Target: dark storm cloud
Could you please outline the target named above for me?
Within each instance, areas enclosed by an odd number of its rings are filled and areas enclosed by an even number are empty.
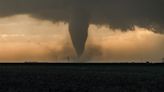
[[[84,11],[88,13],[88,17],[90,14],[90,22],[94,24],[109,24],[114,28],[119,28],[124,29],[133,28],[133,25],[149,28],[153,26],[156,28],[163,28],[164,20],[163,22],[164,16],[164,11],[163,13],[164,7],[164,1],[162,0],[38,0],[0,0],[0,15],[3,16],[7,16],[11,15],[18,14],[26,13],[39,18],[47,19],[55,21],[55,20],[60,21],[68,21],[69,17],[72,13],[73,12],[75,12],[83,14]],[[161,31],[163,30],[158,30]]]
[[[84,47],[87,36],[87,29],[89,25],[89,23],[101,25],[106,24],[106,25],[110,25],[111,28],[118,29],[126,30],[129,29],[133,29],[135,25],[137,26],[146,28],[159,33],[163,33],[164,31],[164,0],[0,0],[0,16],[3,17],[19,14],[29,14],[34,17],[42,19],[50,20],[54,22],[62,21],[71,23],[70,24],[70,33],[72,37],[73,43],[79,55],[83,52]]]

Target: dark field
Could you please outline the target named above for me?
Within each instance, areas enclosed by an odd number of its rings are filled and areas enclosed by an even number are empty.
[[[0,92],[164,92],[164,65],[162,64],[0,64]]]

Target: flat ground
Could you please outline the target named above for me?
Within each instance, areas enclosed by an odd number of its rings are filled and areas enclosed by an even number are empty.
[[[162,64],[0,64],[0,92],[164,92],[164,65]]]

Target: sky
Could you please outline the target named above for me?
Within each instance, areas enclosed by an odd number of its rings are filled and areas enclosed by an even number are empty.
[[[164,12],[160,12],[164,10],[164,1],[162,0],[97,0],[31,0],[0,0],[0,62],[8,62],[10,61],[15,62],[34,61],[59,62],[67,60],[68,58],[73,59],[79,57],[83,60],[90,62],[148,62],[146,61],[155,62],[160,62],[163,57],[164,53]]]
[[[68,28],[68,23],[61,22],[55,23],[51,21],[47,20],[42,20],[31,17],[30,15],[25,14],[23,15],[16,15],[4,18],[0,18],[0,62],[22,62],[30,60],[32,61],[55,62],[62,62],[62,60],[66,60],[69,56],[72,58],[76,56],[75,51],[72,45],[71,39],[69,35]],[[104,26],[90,24],[89,29],[89,34],[88,39],[86,43],[86,48],[82,57],[92,62],[130,62],[144,62],[148,61],[155,62],[159,62],[164,55],[164,35],[162,34],[155,33],[147,29],[135,26],[134,30],[130,30],[126,32],[122,32],[119,28],[114,30],[109,27],[111,26]]]

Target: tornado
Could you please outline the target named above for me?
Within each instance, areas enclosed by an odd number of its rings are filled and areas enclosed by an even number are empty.
[[[47,20],[55,23],[62,22],[69,23],[69,31],[72,41],[72,43],[78,56],[80,57],[83,53],[85,49],[85,44],[87,39],[88,33],[88,27],[90,22],[90,24],[99,25],[106,25],[113,29],[119,29],[122,31],[128,31],[134,28],[135,26],[143,28],[149,29],[154,32],[159,33],[164,33],[164,12],[161,11],[164,10],[164,0],[110,0],[0,0],[0,18],[17,15],[22,14],[26,14],[30,15],[30,17],[36,18],[40,20]]]
[[[87,10],[82,8],[77,8],[79,9],[74,10],[71,15],[70,17],[69,28],[69,32],[71,37],[72,43],[76,52],[78,57],[80,57],[83,53],[85,49],[85,45],[88,35],[89,19],[89,17],[90,19],[89,14]]]

